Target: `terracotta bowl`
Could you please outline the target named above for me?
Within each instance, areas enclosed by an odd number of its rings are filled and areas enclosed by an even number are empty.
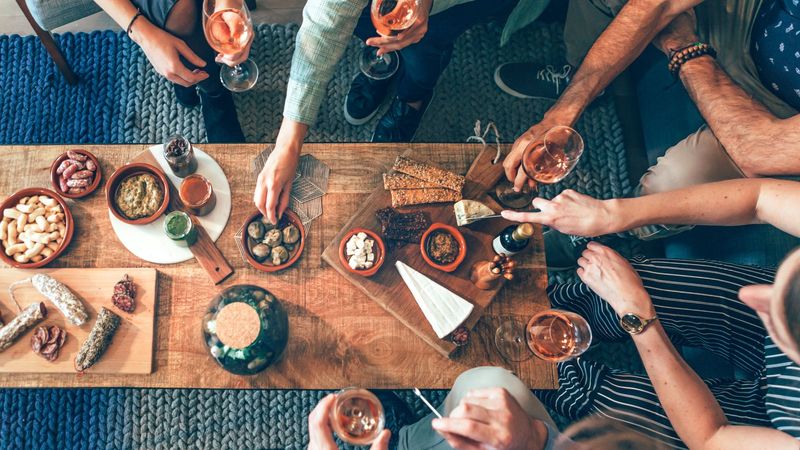
[[[243,255],[249,264],[256,269],[268,273],[280,271],[293,265],[300,257],[304,249],[306,241],[306,230],[300,218],[292,211],[287,209],[278,223],[279,227],[284,227],[290,224],[295,225],[298,229],[300,233],[300,240],[286,262],[280,265],[273,265],[268,262],[260,262],[254,258],[249,249],[248,243],[247,226],[256,219],[260,220],[262,216],[261,212],[256,212],[250,215],[243,225],[240,231],[242,238],[242,251]]]
[[[58,182],[59,176],[57,170],[59,166],[67,157],[67,153],[65,152],[55,159],[52,164],[50,170],[51,183],[55,191],[60,195],[66,198],[77,199],[87,196],[96,190],[100,185],[102,177],[102,171],[98,160],[95,155],[88,151],[83,149],[72,149],[72,151],[85,155],[94,163],[97,168],[93,181],[85,191],[79,194],[70,194],[62,191]]]
[[[0,253],[0,259],[7,264],[15,268],[24,269],[33,269],[42,267],[50,263],[63,253],[70,243],[74,234],[74,221],[71,213],[64,200],[55,192],[51,190],[42,188],[25,188],[13,194],[0,204],[0,215],[6,208],[14,208],[22,198],[38,195],[46,195],[56,200],[63,210],[65,217],[66,235],[57,250],[49,257],[45,258],[38,262],[24,263],[19,263],[5,253],[4,248]]]
[[[370,230],[361,228],[356,228],[346,233],[339,246],[339,260],[346,270],[351,273],[366,277],[370,277],[378,272],[385,261],[386,251],[384,243],[380,236]],[[375,241],[377,245],[376,252],[376,256],[373,267],[367,269],[352,269],[349,265],[345,254],[347,241],[354,235],[360,232],[364,232],[367,236]]]
[[[433,223],[426,231],[423,235],[420,242],[420,249],[422,256],[426,263],[432,267],[445,272],[454,272],[464,260],[467,252],[467,247],[465,239],[459,230],[452,226],[442,223]],[[428,240],[431,234],[438,230],[442,230],[453,236],[456,240],[459,246],[459,252],[456,258],[452,263],[445,265],[439,264],[433,261],[429,256],[426,248]]]
[[[170,198],[170,191],[167,179],[161,170],[149,164],[143,163],[129,163],[117,169],[108,179],[105,190],[106,201],[109,209],[114,216],[121,221],[128,224],[137,225],[152,223],[165,212],[168,206]],[[129,219],[119,211],[115,203],[114,198],[117,189],[120,183],[130,176],[136,175],[146,173],[153,175],[160,182],[164,195],[163,201],[158,209],[153,215],[146,217],[133,220]]]

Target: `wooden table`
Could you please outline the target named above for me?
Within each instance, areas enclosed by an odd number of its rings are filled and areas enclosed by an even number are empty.
[[[530,388],[555,388],[558,384],[554,365],[535,359],[509,366],[498,356],[493,344],[494,330],[505,316],[523,321],[549,305],[545,292],[547,276],[541,253],[534,258],[535,276],[521,278],[503,290],[476,328],[466,353],[455,361],[444,358],[321,261],[321,252],[370,192],[381,183],[381,174],[391,166],[397,154],[409,149],[409,145],[353,144],[308,144],[303,149],[331,167],[328,193],[324,198],[324,215],[310,223],[307,245],[301,260],[293,267],[277,274],[264,274],[249,267],[241,258],[232,236],[254,209],[251,198],[256,184],[249,165],[266,144],[206,145],[198,146],[215,157],[230,179],[234,205],[229,223],[217,243],[236,272],[221,285],[215,287],[205,273],[193,260],[181,264],[155,267],[160,271],[154,373],[140,376],[115,376],[91,374],[0,375],[0,387],[97,387],[102,386],[184,388],[283,388],[332,389],[355,385],[371,388],[449,388],[459,373],[478,365],[504,365],[515,372]],[[240,282],[261,285],[282,299],[290,315],[290,341],[282,361],[258,375],[244,378],[226,373],[209,357],[201,338],[200,321],[210,300],[221,289]],[[58,267],[130,267],[153,266],[132,256],[120,243],[112,232],[103,193],[99,190],[87,198],[69,202],[76,221],[76,236],[68,250],[51,266]],[[0,146],[3,164],[0,180],[0,198],[28,186],[49,186],[49,167],[52,160],[70,146]],[[449,144],[414,144],[416,156],[463,174],[482,147],[475,145]],[[104,177],[149,146],[145,145],[114,145],[106,146],[82,146],[100,157]]]

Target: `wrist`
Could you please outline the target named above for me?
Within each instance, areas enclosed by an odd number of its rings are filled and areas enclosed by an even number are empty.
[[[140,47],[150,41],[154,32],[161,31],[144,16],[140,16],[131,26],[129,35],[132,40],[137,43]]]
[[[543,123],[548,123],[556,125],[574,126],[584,109],[577,105],[580,102],[568,102],[563,104],[559,101],[545,113],[541,121]]]
[[[632,228],[629,216],[630,212],[630,208],[626,208],[624,204],[627,201],[624,199],[610,199],[602,201],[606,210],[605,214],[609,219],[608,229],[607,227],[604,234],[617,233]]]
[[[295,155],[299,155],[308,129],[308,125],[290,119],[284,118],[276,140],[276,147],[284,151]]]

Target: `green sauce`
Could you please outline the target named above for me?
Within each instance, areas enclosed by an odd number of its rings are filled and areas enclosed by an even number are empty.
[[[196,229],[192,223],[190,217],[185,213],[181,211],[174,211],[166,216],[164,228],[168,237],[183,245],[192,245],[196,240],[197,234]]]
[[[172,216],[167,224],[167,230],[169,234],[176,236],[182,235],[186,229],[188,224],[185,216],[181,215]]]

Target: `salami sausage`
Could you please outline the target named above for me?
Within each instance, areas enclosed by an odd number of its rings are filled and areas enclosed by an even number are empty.
[[[116,331],[121,321],[120,317],[105,307],[101,307],[94,325],[87,339],[82,345],[75,359],[74,364],[77,371],[82,372],[94,365],[102,356],[109,346]]]
[[[0,329],[0,352],[4,351],[12,345],[14,341],[28,330],[46,317],[47,311],[43,302],[30,305],[23,310],[13,319],[6,325]]]
[[[80,326],[84,324],[88,319],[88,314],[84,304],[68,287],[51,277],[44,274],[36,274],[29,278],[14,283],[8,288],[12,298],[16,302],[12,291],[19,285],[30,282],[40,293],[51,301],[73,325]]]

